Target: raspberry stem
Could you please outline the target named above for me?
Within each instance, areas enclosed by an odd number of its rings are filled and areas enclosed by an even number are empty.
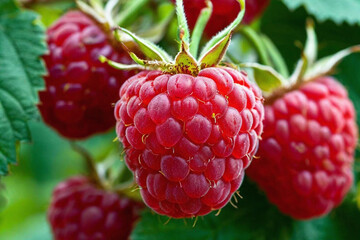
[[[250,27],[245,26],[239,29],[240,32],[253,46],[258,54],[260,62],[263,64],[268,66],[272,66],[272,64],[270,60],[269,55],[264,44],[263,43],[259,34],[254,30]]]
[[[195,60],[197,58],[198,50],[200,41],[203,34],[204,29],[208,22],[212,13],[212,4],[210,0],[206,0],[207,7],[203,9],[202,9],[198,18],[191,37],[190,49],[190,53],[194,56]]]
[[[205,27],[209,20],[212,12],[212,6],[211,1],[206,1],[207,5],[207,7],[201,10],[199,17],[196,22],[192,35],[191,34],[190,52],[194,57],[196,60],[198,52],[200,41],[204,31]]]
[[[130,181],[126,182],[125,182],[119,185],[115,188],[112,190],[115,192],[119,195],[122,196],[124,196],[135,201],[139,202],[143,202],[140,194],[139,193],[140,188],[137,186],[133,180]]]
[[[74,141],[71,141],[70,144],[72,149],[76,152],[82,156],[85,161],[90,177],[98,186],[103,187],[102,181],[101,180],[97,172],[96,168],[95,161],[91,155],[86,148],[83,147]]]

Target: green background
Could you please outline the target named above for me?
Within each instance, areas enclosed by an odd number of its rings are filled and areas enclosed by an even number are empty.
[[[342,205],[325,217],[309,221],[295,221],[283,215],[273,206],[268,203],[264,195],[250,182],[246,180],[239,191],[244,198],[239,200],[238,209],[228,206],[217,217],[214,213],[199,219],[193,228],[194,219],[186,220],[172,220],[166,224],[167,218],[157,216],[146,210],[133,233],[132,239],[244,239],[305,240],[309,239],[324,240],[337,240],[360,239],[360,215],[359,204],[356,200],[360,178],[360,162],[356,156],[355,169],[356,182]],[[0,239],[9,240],[51,240],[51,235],[46,219],[46,210],[49,204],[52,190],[57,183],[73,175],[86,173],[81,157],[71,149],[69,143],[40,121],[33,120],[28,123],[33,140],[29,143],[21,143],[19,155],[19,163],[11,168],[9,176],[1,178],[6,188],[2,191],[8,202],[0,211]],[[356,0],[337,1],[333,0],[324,1],[318,0],[273,0],[262,19],[254,24],[254,28],[259,29],[271,38],[283,55],[290,70],[293,69],[301,51],[295,44],[296,40],[304,43],[306,35],[305,30],[305,21],[310,14],[316,21],[315,27],[319,40],[319,57],[325,56],[360,42],[360,3]],[[347,88],[357,110],[359,120],[360,118],[360,54],[354,54],[343,61],[335,75]],[[86,148],[91,150],[92,154],[99,159],[110,148],[116,148],[118,144],[113,142],[115,135],[113,130],[106,134],[94,137],[83,143]],[[69,1],[62,1],[52,4],[39,4],[32,7],[41,15],[43,24],[49,26],[64,10],[74,5]],[[173,23],[164,39],[159,43],[172,52],[174,48],[176,30]],[[237,49],[238,59],[243,59],[248,53],[240,50],[239,41],[233,41],[231,49]]]

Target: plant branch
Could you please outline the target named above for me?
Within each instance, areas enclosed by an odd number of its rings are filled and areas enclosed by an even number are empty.
[[[102,183],[96,169],[95,161],[89,152],[83,147],[77,143],[73,141],[71,141],[70,144],[72,149],[80,155],[82,156],[85,161],[87,168],[91,178],[92,179],[99,185],[102,186]]]

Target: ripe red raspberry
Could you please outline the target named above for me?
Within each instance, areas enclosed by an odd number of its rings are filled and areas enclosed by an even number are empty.
[[[51,204],[48,213],[48,219],[51,225],[55,240],[76,240],[80,239],[87,240],[97,239],[116,240],[127,240],[133,228],[134,223],[137,219],[140,205],[126,198],[120,198],[117,194],[108,192],[97,188],[85,177],[73,177],[59,184],[54,190]]]
[[[112,104],[117,101],[118,92],[122,83],[129,77],[131,73],[123,71],[119,72],[108,66],[101,63],[98,59],[99,55],[103,55],[115,61],[127,63],[131,62],[126,52],[121,50],[117,51],[111,46],[110,41],[104,33],[89,17],[78,11],[73,11],[67,13],[62,17],[51,27],[47,31],[48,42],[50,53],[44,57],[48,71],[48,75],[45,79],[46,85],[46,90],[40,93],[40,101],[39,108],[45,122],[54,128],[64,137],[77,139],[84,138],[96,133],[103,132],[115,125],[113,117],[113,108]]]
[[[357,129],[354,108],[343,86],[330,77],[322,77],[313,82],[306,83],[297,90],[293,90],[265,107],[264,133],[260,142],[259,153],[260,159],[254,161],[252,165],[247,171],[249,175],[265,192],[270,201],[276,205],[284,213],[298,219],[307,219],[324,215],[340,203],[352,185],[353,177],[352,170],[353,156],[357,140]]]
[[[240,10],[240,5],[238,0],[211,0],[213,7],[213,11],[208,23],[204,31],[207,36],[210,37],[214,35],[229,25],[233,21],[234,21]],[[262,13],[269,4],[270,0],[248,0],[245,2],[246,6],[246,10],[244,18],[242,23],[249,24],[257,17]],[[184,0],[184,7],[189,26],[192,30],[194,28],[195,24],[200,13],[203,8],[206,7],[205,0]],[[176,1],[172,0],[174,2]]]
[[[257,149],[259,135],[262,131],[263,107],[261,94],[259,90],[249,82],[245,72],[241,72],[228,68],[217,67],[204,69],[195,77],[185,74],[165,75],[158,71],[142,72],[126,81],[120,91],[120,99],[115,106],[115,114],[117,121],[117,133],[126,150],[125,162],[134,173],[145,203],[157,213],[170,216],[174,218],[180,218],[204,215],[213,210],[219,209],[226,205],[235,191],[239,188],[244,176],[244,170],[248,167],[253,156]]]

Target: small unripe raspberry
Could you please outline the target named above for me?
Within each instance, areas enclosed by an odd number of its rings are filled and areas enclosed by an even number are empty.
[[[140,209],[140,205],[126,198],[120,198],[117,194],[105,191],[97,188],[85,177],[73,177],[59,184],[54,190],[51,204],[48,213],[48,217],[55,240],[76,240],[80,239],[87,240],[95,239],[118,240],[127,240],[132,230],[134,222],[138,219],[138,212]]]
[[[209,214],[213,210],[220,209],[228,203],[232,195],[240,186],[244,176],[244,170],[248,167],[253,156],[257,149],[258,138],[262,130],[262,121],[264,113],[261,93],[254,85],[250,83],[245,72],[239,72],[230,68],[216,67],[203,69],[196,77],[186,74],[178,74],[170,75],[156,71],[142,72],[126,81],[120,91],[120,99],[115,106],[115,116],[117,120],[117,134],[126,149],[125,162],[134,173],[136,181],[141,188],[141,193],[145,203],[157,213],[170,216],[174,218],[182,218]]]
[[[98,58],[101,54],[115,61],[126,63],[131,63],[130,58],[125,51],[113,48],[104,32],[96,25],[94,21],[79,11],[73,11],[67,13],[48,29],[47,33],[49,50],[49,54],[44,56],[45,63],[48,70],[48,76],[45,77],[46,89],[45,91],[40,92],[40,101],[39,108],[45,122],[56,130],[65,137],[73,139],[79,139],[88,137],[96,133],[103,132],[114,126],[115,122],[113,118],[113,108],[112,104],[116,102],[119,89],[121,85],[133,73],[122,71],[116,71],[110,67],[101,63]]]
[[[322,77],[312,82],[306,83],[297,90],[293,90],[265,107],[264,132],[260,143],[259,152],[260,160],[255,160],[247,171],[249,175],[265,192],[270,201],[276,205],[284,213],[298,219],[307,219],[321,216],[327,213],[340,204],[346,194],[352,185],[353,179],[352,166],[354,158],[353,157],[358,135],[354,108],[343,86],[331,77]]]

